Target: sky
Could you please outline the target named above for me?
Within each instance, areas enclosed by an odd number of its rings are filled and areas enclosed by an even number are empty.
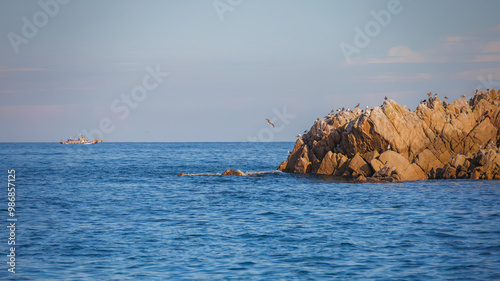
[[[340,107],[352,108],[359,102],[362,108],[380,106],[385,96],[413,110],[429,91],[456,100],[462,93],[470,96],[475,89],[500,88],[500,1],[472,1],[450,0],[437,1],[393,0],[347,1],[321,0],[248,0],[74,1],[62,0],[16,1],[0,0],[0,142],[55,142],[82,133],[89,137],[101,137],[106,142],[199,142],[294,141],[297,134],[309,129],[317,119]],[[276,126],[267,125],[266,117]]]

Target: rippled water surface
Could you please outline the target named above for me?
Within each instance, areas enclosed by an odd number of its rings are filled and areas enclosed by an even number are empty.
[[[391,184],[356,184],[323,177],[286,174],[273,171],[293,147],[293,143],[104,143],[97,145],[62,145],[53,143],[4,144],[0,145],[0,162],[3,173],[3,186],[7,186],[7,169],[15,168],[17,177],[16,280],[108,280],[117,279],[200,280],[458,280],[500,280],[500,183],[496,181],[422,181]],[[2,258],[0,278],[12,277],[8,269],[7,191],[3,190],[0,247]],[[244,177],[219,176],[225,169],[238,169],[247,173]],[[181,172],[201,175],[178,177]]]

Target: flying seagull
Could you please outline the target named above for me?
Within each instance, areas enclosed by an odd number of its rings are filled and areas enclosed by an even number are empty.
[[[268,124],[272,125],[274,127],[276,126],[268,119],[266,119],[267,123]]]
[[[359,103],[354,107],[357,108],[360,106],[360,103]]]
[[[460,96],[463,98],[465,98],[467,96],[464,94]]]
[[[449,99],[448,98],[445,94],[444,97],[445,99]]]

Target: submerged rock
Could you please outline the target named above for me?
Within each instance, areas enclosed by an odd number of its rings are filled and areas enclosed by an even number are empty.
[[[237,176],[243,176],[243,173],[241,171],[237,170],[227,170],[223,172],[222,175]]]
[[[355,177],[360,182],[384,180],[391,181],[423,180],[430,178],[450,178],[500,179],[500,152],[497,146],[500,140],[500,91],[493,90],[478,93],[468,101],[462,98],[451,103],[443,102],[437,97],[430,97],[427,102],[419,104],[416,110],[412,112],[392,100],[387,100],[380,106],[365,111],[357,110],[328,115],[323,119],[317,119],[307,134],[300,136],[287,160],[280,165],[279,170],[292,173],[332,175],[336,176]]]

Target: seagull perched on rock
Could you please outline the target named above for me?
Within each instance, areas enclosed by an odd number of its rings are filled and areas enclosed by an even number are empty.
[[[431,97],[432,93],[430,91],[428,94],[427,92],[427,96]]]
[[[434,96],[435,97],[439,96],[438,95],[437,91]]]
[[[445,99],[449,99],[448,98],[445,94],[444,97]]]
[[[474,93],[475,94],[477,94],[478,93],[478,89],[476,89]]]
[[[301,134],[299,134],[295,137],[300,138],[301,136]]]
[[[360,103],[359,103],[354,107],[357,108],[360,106]]]
[[[427,102],[427,99],[425,99],[424,98],[423,103]]]
[[[268,119],[266,119],[267,123],[268,124],[273,126],[274,127],[276,126]]]
[[[384,100],[387,100],[388,99],[386,95],[384,98]]]
[[[391,148],[390,143],[387,148],[389,151]]]

